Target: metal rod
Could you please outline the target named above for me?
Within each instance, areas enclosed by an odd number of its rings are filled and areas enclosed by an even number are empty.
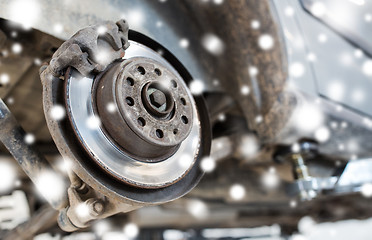
[[[26,134],[6,105],[0,97],[0,140],[5,146],[28,176],[38,188],[39,181],[41,176],[46,173],[52,173],[53,178],[58,179],[64,179],[64,177],[53,170],[51,166],[44,156],[36,150],[32,144],[27,144],[24,140]],[[67,204],[67,186],[65,193],[60,195],[52,194],[48,194],[48,189],[43,189],[42,194],[46,200],[50,203],[53,208],[57,209],[61,209]]]

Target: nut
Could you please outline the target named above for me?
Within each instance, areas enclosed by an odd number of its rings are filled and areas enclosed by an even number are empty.
[[[154,90],[149,96],[151,104],[156,107],[159,108],[163,107],[162,108],[166,109],[166,105],[164,106],[162,105],[166,104],[166,95],[161,91],[157,89],[149,88],[149,92],[153,90]]]

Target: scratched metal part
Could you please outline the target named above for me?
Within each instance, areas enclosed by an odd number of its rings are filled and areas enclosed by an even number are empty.
[[[112,178],[107,172],[97,165],[81,147],[74,133],[75,129],[68,123],[68,120],[56,121],[47,116],[47,122],[53,138],[61,154],[66,157],[73,160],[73,171],[87,184],[112,200],[134,206],[142,206],[142,204],[153,204],[171,201],[182,196],[192,189],[201,178],[202,173],[198,166],[200,159],[204,156],[209,153],[210,145],[210,138],[208,118],[204,104],[201,96],[193,96],[197,107],[197,112],[193,112],[195,127],[200,123],[204,128],[194,127],[192,131],[204,141],[198,143],[194,141],[192,143],[187,141],[181,144],[180,148],[190,148],[196,156],[192,161],[186,161],[181,167],[176,165],[177,160],[175,158],[170,164],[176,167],[176,171],[180,174],[177,179],[170,173],[166,180],[154,180],[161,184],[171,181],[173,181],[171,185],[156,189],[149,189],[137,188],[124,183],[116,178]],[[41,75],[44,88],[43,96],[44,98],[44,109],[45,113],[49,112],[51,108],[57,104],[64,105],[63,86],[65,83],[60,79],[53,77],[50,71],[43,71]],[[188,81],[192,78],[174,56],[168,52],[159,45],[141,34],[134,32],[130,32],[130,38],[137,42],[145,42],[155,49],[161,49],[166,53],[167,59],[158,59],[163,65],[167,66],[171,65],[175,67],[183,79]],[[134,51],[133,55],[158,55],[155,51],[144,48],[138,52]],[[167,165],[166,161],[158,163]],[[69,97],[76,96],[72,93]]]
[[[165,159],[172,155],[178,148],[180,143],[187,138],[193,125],[193,121],[192,114],[194,105],[190,98],[184,83],[164,65],[150,58],[139,57],[130,57],[127,60],[114,63],[110,68],[110,70],[100,75],[95,81],[93,88],[94,96],[93,101],[93,105],[97,105],[97,111],[102,122],[102,129],[108,133],[106,135],[114,141],[118,147],[124,149],[126,153],[140,161],[151,162],[157,162]]]
[[[182,142],[176,152],[166,160],[154,163],[143,162],[132,158],[123,151],[118,148],[105,134],[101,127],[91,129],[88,123],[89,119],[100,117],[93,110],[92,98],[93,78],[87,77],[82,77],[76,73],[72,73],[69,79],[67,79],[67,96],[66,103],[71,120],[78,137],[94,160],[107,171],[122,180],[130,184],[142,187],[153,188],[163,187],[172,184],[180,179],[193,167],[199,151],[201,132],[200,120],[195,107],[193,109],[193,115],[194,117],[191,132],[187,138]],[[160,55],[145,46],[132,42],[130,47],[126,50],[126,58],[130,59],[135,57],[144,56],[161,62],[176,75],[178,74],[169,63],[162,59]],[[191,105],[195,106],[194,102],[190,96]],[[136,147],[143,147],[139,145]]]

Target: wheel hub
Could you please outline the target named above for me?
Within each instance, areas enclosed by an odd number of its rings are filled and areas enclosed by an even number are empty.
[[[99,79],[96,89],[97,110],[107,134],[121,148],[137,160],[151,162],[157,162],[165,159],[173,154],[178,148],[180,143],[185,140],[190,133],[193,122],[193,112],[190,98],[184,85],[181,79],[157,61],[150,58],[139,57],[135,57],[126,60],[121,63],[116,65]],[[116,110],[108,109],[109,105],[114,105]]]

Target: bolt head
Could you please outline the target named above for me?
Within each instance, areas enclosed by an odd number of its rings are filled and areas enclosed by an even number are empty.
[[[97,215],[97,216],[103,213],[104,209],[104,206],[102,202],[100,201],[95,201],[94,203],[93,201],[92,207],[92,211],[93,215]]]
[[[154,90],[149,96],[151,104],[157,108],[159,108],[166,104],[166,95],[161,91],[157,89]]]

